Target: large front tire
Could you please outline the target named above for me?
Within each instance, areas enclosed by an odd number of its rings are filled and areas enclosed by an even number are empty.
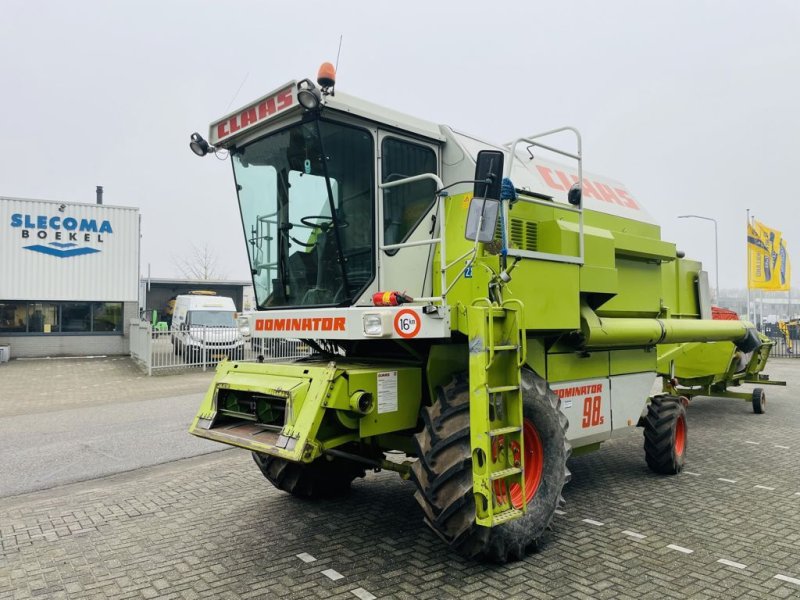
[[[541,447],[539,464],[525,464],[538,475],[538,483],[529,500],[523,517],[491,528],[476,525],[476,514],[472,483],[469,406],[470,394],[466,375],[458,375],[448,384],[437,389],[436,400],[433,405],[423,411],[424,429],[415,436],[419,459],[413,466],[413,474],[418,487],[415,497],[425,514],[426,521],[438,535],[450,544],[456,552],[467,558],[479,558],[501,563],[522,559],[529,550],[535,547],[551,523],[555,511],[563,501],[561,490],[570,477],[565,464],[570,452],[566,438],[567,420],[560,410],[560,399],[547,385],[546,381],[527,368],[522,370],[522,377],[524,429],[535,432]]]
[[[329,460],[324,456],[311,463],[296,463],[277,457],[252,452],[252,456],[265,478],[277,488],[300,498],[330,498],[344,495],[349,492],[352,481],[357,477],[364,477],[365,471],[363,467],[354,462],[338,459]]]

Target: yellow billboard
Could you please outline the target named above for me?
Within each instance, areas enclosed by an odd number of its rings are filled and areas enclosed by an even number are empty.
[[[758,221],[754,220],[748,223],[747,238],[748,262],[748,287],[752,289],[762,289],[776,291],[789,290],[791,283],[791,268],[785,240],[783,239],[780,231],[768,227]]]

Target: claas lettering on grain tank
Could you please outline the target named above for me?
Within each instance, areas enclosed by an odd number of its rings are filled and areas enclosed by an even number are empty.
[[[596,181],[592,181],[584,177],[582,194],[586,197],[623,206],[634,209],[639,210],[639,205],[626,190],[618,187],[613,188],[606,184]],[[578,181],[578,177],[558,169],[551,169],[537,164],[536,168],[544,181],[551,189],[566,191]]]

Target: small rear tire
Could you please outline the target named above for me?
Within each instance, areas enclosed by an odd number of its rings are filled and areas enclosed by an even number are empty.
[[[294,496],[304,498],[330,498],[344,495],[349,492],[352,481],[358,477],[364,477],[365,471],[363,467],[355,462],[339,459],[329,460],[324,456],[311,463],[296,463],[277,457],[253,452],[252,456],[265,478],[277,488]]]
[[[686,410],[680,398],[672,396],[655,396],[647,407],[647,415],[644,420],[644,448],[647,465],[653,471],[660,474],[677,474],[683,469],[685,462],[687,439]]]
[[[763,388],[754,388],[752,395],[752,402],[753,412],[756,414],[764,414],[766,411],[766,394]]]

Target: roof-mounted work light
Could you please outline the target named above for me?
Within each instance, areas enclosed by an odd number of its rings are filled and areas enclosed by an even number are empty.
[[[209,145],[208,142],[198,133],[196,132],[190,135],[190,149],[198,156],[202,157],[208,154],[209,151],[214,151],[214,148]]]
[[[297,83],[297,98],[299,103],[307,110],[315,110],[318,108],[321,101],[321,93],[309,79],[305,79]]]

